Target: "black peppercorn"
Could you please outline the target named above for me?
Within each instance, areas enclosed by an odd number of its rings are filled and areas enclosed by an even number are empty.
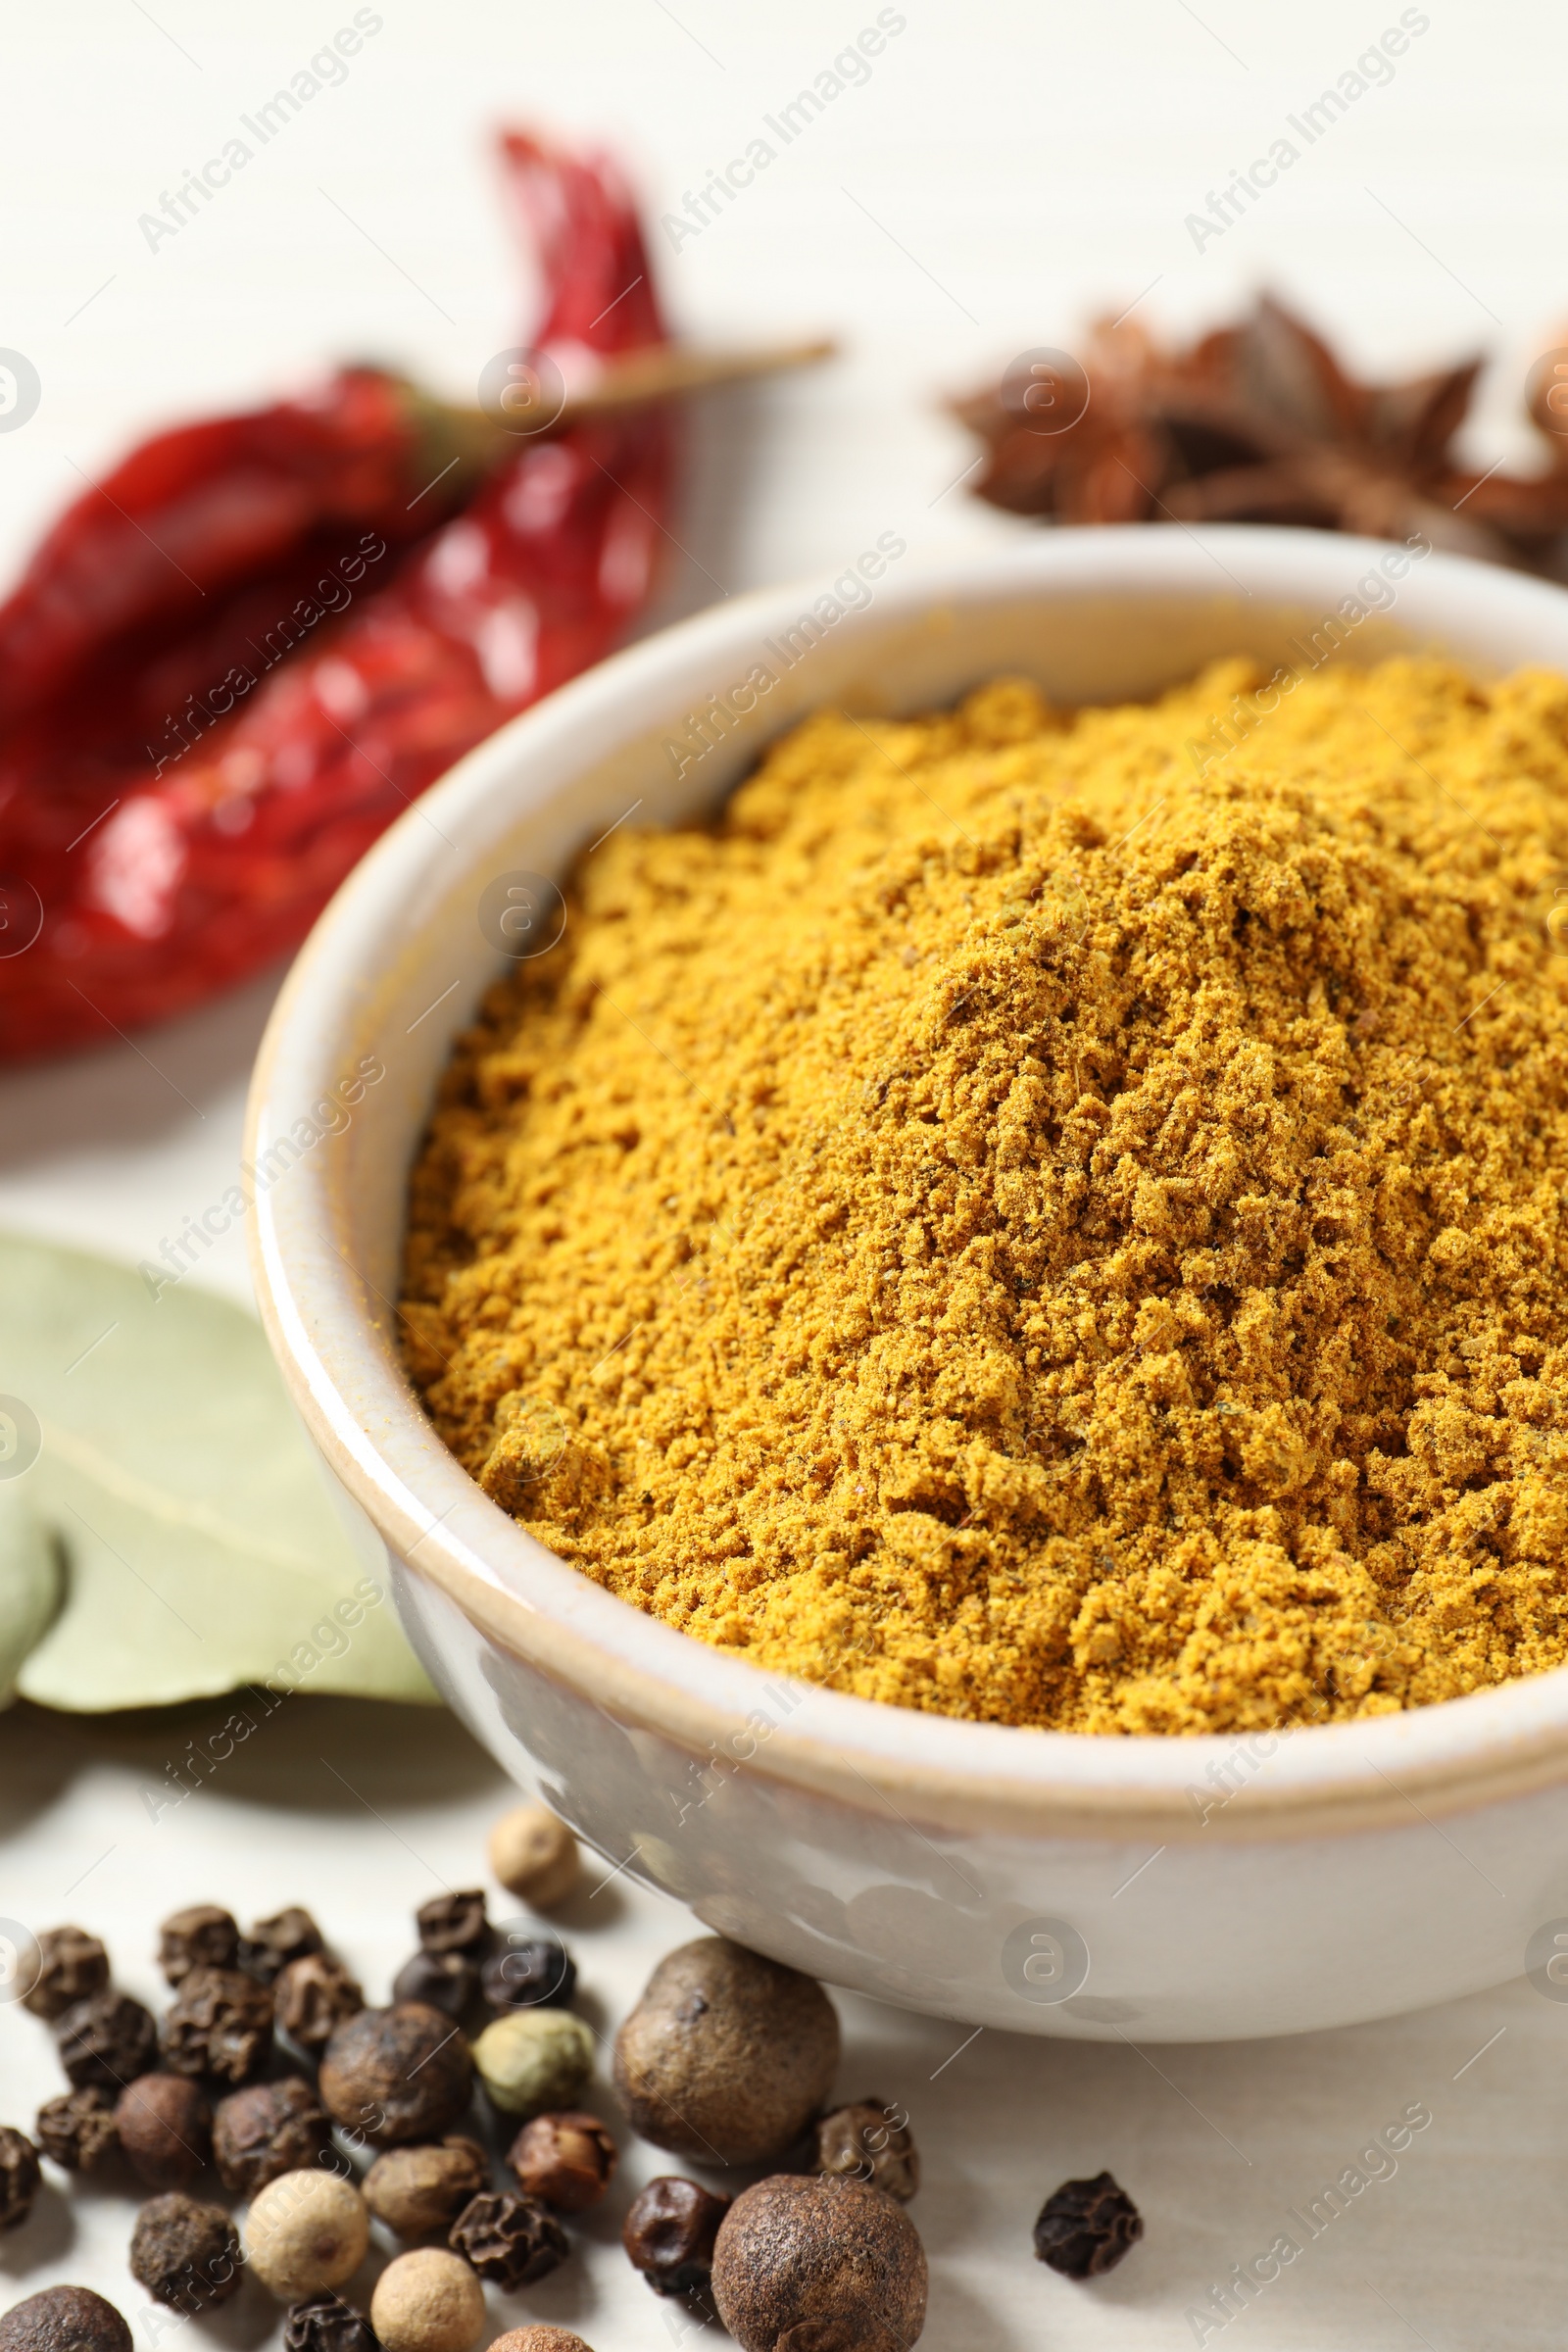
[[[19,2228],[28,2217],[42,2179],[37,2149],[25,2134],[11,2127],[0,2127],[0,2231]]]
[[[927,2265],[919,2237],[903,2206],[880,2190],[858,2180],[773,2176],[739,2193],[719,2228],[713,2256],[712,2294],[718,2316],[745,2352],[892,2352],[913,2344],[923,2328],[928,2285]]]
[[[176,2191],[151,2199],[139,2212],[130,2243],[129,2266],[133,2277],[158,2300],[187,2316],[229,2299],[242,2283],[239,2239],[224,2210]]]
[[[336,2028],[365,2007],[363,1989],[342,1962],[324,1951],[303,1955],[284,1966],[273,1984],[273,2006],[276,2023],[299,2046],[314,2051],[322,2047]]]
[[[214,2156],[221,2180],[230,2192],[249,2197],[284,2173],[309,2169],[321,2161],[331,2143],[327,2118],[313,2087],[301,2078],[293,2077],[249,2086],[219,2101],[213,2124]]]
[[[119,2147],[114,2105],[102,2090],[92,2087],[73,2091],[45,2102],[37,2112],[33,2135],[43,2154],[70,2171],[90,2172],[102,2165]]]
[[[121,2146],[137,2174],[154,2189],[185,2187],[211,2160],[211,2109],[197,2082],[177,2075],[150,2073],[137,2079],[122,2093],[114,2114]]]
[[[440,2010],[451,2019],[459,2019],[468,2010],[478,1992],[479,1979],[474,1964],[460,1952],[438,1952],[421,1948],[405,1963],[392,1983],[393,2001],[417,2001]]]
[[[74,2004],[106,1989],[111,1975],[107,1951],[100,1939],[72,1925],[44,1932],[37,1939],[40,1964],[39,1975],[23,1998],[26,2009],[52,2022]]]
[[[326,2289],[298,2301],[288,2308],[283,2332],[284,2352],[378,2352],[378,2341],[367,2319],[336,2294]]]
[[[234,1969],[193,1967],[182,1981],[177,1996],[165,2017],[163,2034],[165,2059],[172,2072],[236,2086],[255,2077],[265,2066],[271,2047],[273,2021],[272,1996],[250,1977]]]
[[[706,2287],[710,2281],[716,2231],[730,2206],[729,2198],[709,2192],[694,2180],[681,2177],[657,2177],[646,2184],[631,2203],[622,2226],[622,2243],[630,2261],[656,2292],[667,2295],[686,2294]]]
[[[129,2327],[116,2307],[90,2289],[73,2285],[58,2285],[27,2297],[0,2317],[0,2352],[132,2352],[133,2340]]]
[[[919,2180],[919,2160],[906,2125],[897,2120],[903,2111],[887,2102],[869,2098],[841,2108],[820,2119],[815,2127],[817,2170],[824,2175],[866,2180],[904,2202],[915,2195]]]
[[[324,1940],[311,1914],[299,1906],[289,1906],[271,1917],[254,1922],[249,1934],[239,1941],[237,1965],[261,1983],[270,1985],[291,1961],[324,1949]]]
[[[509,2293],[541,2279],[555,2270],[566,2257],[569,2242],[555,2216],[537,2199],[506,2191],[475,2195],[453,2224],[447,2243],[465,2257],[479,2277]]]
[[[1068,2180],[1046,2200],[1033,2229],[1036,2258],[1065,2276],[1077,2279],[1100,2276],[1113,2268],[1143,2233],[1143,2221],[1136,2207],[1107,2171],[1093,2178]]]
[[[460,1952],[475,1958],[487,1942],[489,1932],[484,1892],[477,1889],[440,1895],[418,1907],[415,1917],[421,1948],[434,1952]]]
[[[372,2143],[383,2146],[440,2137],[466,2111],[472,2091],[472,2062],[465,2035],[440,2012],[421,2003],[404,2002],[382,2009],[367,2009],[335,2030],[321,2057],[318,2090],[327,2113],[344,2128],[359,2131]]]
[[[157,2055],[157,2024],[149,2011],[131,1996],[106,1988],[74,2004],[57,2020],[55,2029],[60,2057],[68,2078],[76,2088],[94,2086],[115,2093],[151,2067]]]
[[[206,1903],[183,1908],[164,1921],[160,1931],[159,1964],[169,1984],[178,1987],[195,1968],[231,1969],[236,1965],[239,1942],[238,1925],[225,1909]]]
[[[561,1940],[546,1931],[509,1936],[506,1946],[486,1961],[480,1974],[485,2000],[500,2014],[534,2005],[569,2007],[576,1984],[576,1967]]]

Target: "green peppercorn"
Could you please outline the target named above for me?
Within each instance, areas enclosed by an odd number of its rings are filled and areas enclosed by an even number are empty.
[[[572,2108],[592,2069],[594,2046],[588,2028],[572,2013],[553,2008],[536,2007],[513,2012],[488,2025],[473,2046],[474,2065],[494,2105],[504,2112],[526,2118],[553,2110]]]

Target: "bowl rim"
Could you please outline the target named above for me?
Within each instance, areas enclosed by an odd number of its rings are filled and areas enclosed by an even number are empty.
[[[323,1167],[300,1163],[286,1221],[275,1194],[258,1192],[247,1231],[260,1314],[295,1402],[328,1467],[410,1572],[439,1588],[481,1632],[631,1728],[865,1811],[912,1809],[939,1834],[1224,1843],[1332,1837],[1475,1809],[1568,1779],[1568,1667],[1402,1713],[1335,1724],[1235,1734],[1104,1736],[981,1723],[868,1700],[780,1676],[682,1634],[604,1590],[527,1537],[449,1455],[378,1338],[375,1295],[335,1246],[341,1210]],[[519,806],[529,772],[645,730],[648,699],[691,662],[721,677],[737,650],[784,627],[831,584],[817,579],[742,594],[624,649],[543,699],[465,757],[391,826],[338,889],[290,968],[261,1045],[248,1099],[244,1157],[251,1168],[281,1116],[327,1083],[332,1044],[355,1026],[395,907],[414,895],[429,851],[421,814],[456,839],[509,794]],[[1214,595],[1214,564],[1244,591],[1284,607],[1344,592],[1353,571],[1387,558],[1391,544],[1283,528],[1146,526],[1047,532],[977,555],[920,564],[879,589],[872,611],[883,623],[957,603],[1045,595]],[[1568,668],[1568,597],[1553,585],[1460,557],[1428,554],[1420,568],[1426,633],[1558,636]]]

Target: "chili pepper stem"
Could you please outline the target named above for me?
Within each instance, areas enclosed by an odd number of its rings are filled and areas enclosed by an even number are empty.
[[[411,383],[406,390],[416,420],[418,470],[431,485],[456,471],[456,480],[445,481],[441,505],[448,506],[508,454],[515,454],[520,440],[548,438],[591,419],[819,362],[837,349],[831,339],[819,339],[732,351],[658,346],[612,358],[592,383],[566,396],[558,412],[527,431],[483,410],[440,402]]]
[[[581,420],[667,397],[683,395],[812,364],[833,356],[837,347],[830,337],[736,351],[662,346],[632,353],[608,363],[595,383],[567,399],[552,429],[563,429]]]

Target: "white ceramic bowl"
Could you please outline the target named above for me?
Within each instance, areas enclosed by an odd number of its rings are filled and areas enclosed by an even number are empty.
[[[1340,660],[1439,645],[1486,673],[1529,661],[1568,669],[1568,595],[1496,569],[1432,555],[1399,568],[1387,546],[1285,530],[1054,532],[924,574],[894,564],[840,618],[801,588],[739,598],[608,662],[498,733],[404,816],[345,884],[309,940],[278,1001],[254,1078],[248,1157],[265,1172],[252,1230],[261,1311],[299,1408],[434,1681],[499,1759],[613,1864],[682,1897],[711,1926],[835,1983],[966,2022],[1081,2037],[1227,2038],[1321,2027],[1413,2008],[1518,1975],[1568,1914],[1568,1672],[1401,1716],[1252,1739],[1109,1740],[967,1724],[782,1682],[640,1614],[540,1548],[470,1482],[435,1436],[401,1374],[392,1344],[405,1181],[452,1038],[501,962],[475,918],[484,884],[511,868],[555,872],[638,802],[638,822],[675,820],[715,803],[769,737],[825,700],[877,710],[933,707],[998,670],[1024,670],[1068,702],[1143,696],[1237,649],[1297,665],[1341,633]],[[670,755],[694,712],[762,666],[774,681],[700,760]],[[818,640],[786,666],[790,629],[814,610]]]

